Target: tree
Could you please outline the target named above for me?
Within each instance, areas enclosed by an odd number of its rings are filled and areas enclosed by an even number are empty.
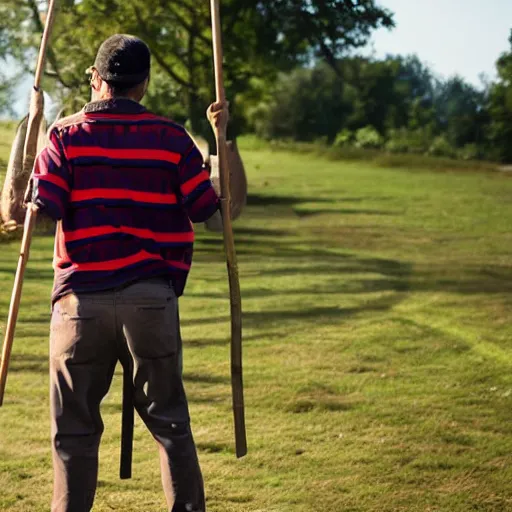
[[[264,100],[252,121],[259,135],[268,138],[289,138],[301,141],[309,141],[325,137],[329,141],[333,141],[349,111],[350,106],[344,103],[342,82],[333,69],[323,62],[313,68],[298,68],[289,73],[281,75],[272,91],[271,97]]]
[[[353,131],[371,125],[381,134],[385,133],[389,123],[393,125],[406,123],[406,112],[401,116],[405,118],[401,122],[397,120],[401,115],[398,110],[406,106],[401,101],[403,96],[397,87],[397,77],[400,63],[391,57],[381,61],[364,58],[352,58],[339,63],[345,82],[346,94],[352,106],[352,111],[346,122],[346,126]]]
[[[510,47],[510,51],[503,53],[497,61],[498,81],[491,85],[489,96],[489,111],[491,119],[489,130],[489,136],[491,145],[491,151],[496,158],[504,162],[512,162],[512,29],[509,37]]]
[[[477,89],[457,76],[442,82],[438,82],[435,93],[435,109],[439,130],[446,134],[449,142],[455,147],[462,147],[467,144],[479,144],[483,142],[485,126],[487,122],[486,99],[485,92]]]
[[[80,103],[87,97],[87,82],[83,71],[92,63],[99,41],[115,32],[131,33],[145,39],[152,49],[155,79],[150,89],[149,102],[164,114],[186,114],[195,133],[205,131],[204,111],[213,94],[210,17],[207,1],[187,0],[62,0],[55,29],[47,76],[51,82],[46,85],[63,98]],[[235,130],[240,121],[236,98],[242,91],[247,92],[256,77],[271,83],[280,71],[290,70],[299,63],[309,63],[317,59],[324,59],[334,67],[335,60],[348,50],[365,45],[372,30],[381,26],[392,27],[392,13],[375,5],[375,0],[222,0],[222,12],[227,96],[232,100]],[[0,39],[18,60],[28,62],[24,57],[37,47],[41,26],[40,11],[46,7],[46,2],[37,0],[3,0],[0,10],[2,22]]]
[[[321,63],[312,68],[300,67],[279,77],[270,94],[251,117],[253,127],[264,137],[284,137],[308,141],[325,137],[331,142],[342,129],[352,132],[371,126],[382,135],[399,128],[419,129],[433,123],[434,117],[432,112],[433,92],[432,78],[429,70],[415,57],[388,57],[382,61],[359,57],[336,60],[334,67]]]

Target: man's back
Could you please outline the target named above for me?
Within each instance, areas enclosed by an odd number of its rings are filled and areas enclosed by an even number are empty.
[[[191,222],[203,222],[213,214],[218,204],[200,153],[185,130],[177,124],[148,112],[137,102],[126,99],[114,99],[90,103],[81,112],[58,122],[50,134],[50,145],[37,159],[34,175],[36,187],[34,202],[59,222],[56,236],[54,302],[69,292],[88,292],[114,288],[142,278],[161,276],[171,279],[178,297],[182,293],[191,264],[194,235]]]
[[[150,50],[141,39],[125,34],[114,34],[100,45],[93,66],[89,67],[92,101],[82,111],[57,123],[51,131],[49,144],[36,159],[33,176],[33,202],[50,217],[58,221],[54,262],[55,276],[50,333],[50,408],[53,470],[52,512],[88,512],[92,509],[97,485],[100,440],[104,429],[100,408],[101,401],[109,391],[117,362],[124,367],[123,408],[128,433],[132,406],[137,410],[159,447],[162,484],[169,510],[173,512],[206,512],[204,486],[190,424],[188,405],[182,379],[182,347],[179,325],[178,296],[182,294],[192,259],[193,234],[192,222],[203,222],[216,212],[219,204],[199,151],[181,126],[147,112],[139,103],[147,91],[150,73]],[[229,116],[226,102],[217,102],[208,108],[207,115],[213,130],[225,129]],[[124,436],[124,447],[129,446],[129,439]]]

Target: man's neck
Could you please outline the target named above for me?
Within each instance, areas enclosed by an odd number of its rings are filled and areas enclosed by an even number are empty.
[[[135,102],[140,103],[138,99],[134,97],[129,95],[125,96],[115,96],[109,93],[106,93],[101,95],[95,94],[94,93],[91,97],[91,102],[104,101],[125,100],[130,100]]]

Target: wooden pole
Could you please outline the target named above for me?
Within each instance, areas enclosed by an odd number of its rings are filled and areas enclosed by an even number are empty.
[[[2,351],[2,358],[0,364],[0,407],[3,402],[8,370],[21,298],[24,274],[28,260],[31,241],[37,215],[37,207],[29,202],[27,206],[27,213],[25,218],[24,229],[17,269],[15,277]],[[24,149],[24,157],[23,168],[29,174],[31,173],[37,150],[37,141],[39,126],[43,116],[43,97],[40,88],[42,76],[46,59],[47,48],[54,22],[56,0],[50,0],[45,26],[40,47],[32,93],[27,132]]]
[[[229,283],[231,316],[231,373],[235,435],[236,455],[239,458],[247,454],[247,445],[245,423],[242,364],[242,321],[241,296],[236,253],[232,228],[230,208],[230,178],[229,174],[225,131],[216,130],[216,141],[219,166],[219,173],[221,189],[221,210],[223,222],[223,233]],[[221,34],[219,0],[211,0],[212,34],[216,93],[217,102],[225,102],[225,97],[222,62],[223,58]]]
[[[37,150],[37,144],[39,128],[43,117],[44,112],[43,95],[40,87],[46,61],[47,48],[53,27],[56,10],[55,11],[56,0],[50,0],[46,20],[45,26],[42,37],[35,74],[32,92],[28,124],[24,150],[23,173],[26,176],[31,174]]]
[[[18,315],[22,289],[24,272],[28,259],[33,230],[37,214],[37,209],[31,204],[29,204],[27,213],[25,218],[24,229],[18,263],[11,299],[2,353],[2,357],[0,365],[0,407],[3,403],[3,400],[7,377],[8,368],[13,342],[16,323]]]

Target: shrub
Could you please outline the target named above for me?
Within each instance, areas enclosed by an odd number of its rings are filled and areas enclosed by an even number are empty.
[[[389,138],[385,144],[385,149],[392,153],[407,153],[409,150],[409,142],[406,137],[402,136],[398,131],[391,131]]]
[[[377,149],[383,146],[383,139],[382,137],[373,126],[366,126],[356,131],[355,138],[355,146],[359,148],[368,149]]]
[[[406,153],[423,154],[428,151],[432,141],[429,133],[425,130],[420,129],[410,130],[404,128],[396,130],[391,130],[387,141],[385,147],[389,152],[396,153]]]
[[[443,157],[454,158],[456,155],[456,151],[444,136],[437,136],[432,142],[428,151],[429,155]]]
[[[347,129],[343,129],[337,134],[333,144],[334,147],[344,147],[348,146],[353,142],[354,136],[353,132]]]
[[[481,148],[479,148],[477,144],[467,144],[460,148],[457,152],[457,158],[464,160],[474,160],[482,158],[482,152]]]

